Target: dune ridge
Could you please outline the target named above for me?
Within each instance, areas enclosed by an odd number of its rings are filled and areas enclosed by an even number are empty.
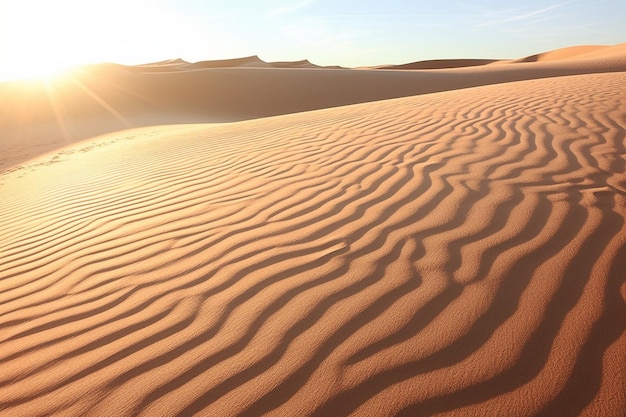
[[[159,124],[238,121],[422,94],[523,80],[603,72],[620,72],[626,70],[626,43],[597,50],[579,59],[574,58],[531,63],[503,65],[499,63],[474,67],[428,70],[357,70],[330,68],[307,68],[309,61],[273,64],[262,61],[257,56],[222,63],[216,68],[185,69],[190,64],[178,59],[134,67],[107,64],[84,68],[63,79],[49,81],[0,83],[0,130],[4,134],[0,143],[0,171],[13,169],[15,165],[42,154],[94,136],[128,128]],[[260,62],[271,67],[238,65],[244,62]]]
[[[626,316],[626,73],[614,72],[511,82],[224,124],[193,124],[143,127],[94,138],[24,164],[0,176],[0,380],[0,413],[18,416],[52,414],[84,416],[113,415],[481,415],[551,416],[555,415],[622,416],[626,407]]]
[[[608,57],[616,55],[623,56],[626,50],[626,43],[615,45],[591,45],[573,46],[537,54],[511,61],[514,63],[519,63],[540,62],[566,60],[579,59],[595,59],[603,57]]]
[[[377,69],[394,69],[411,70],[434,69],[441,69],[454,68],[480,66],[490,64],[500,61],[495,59],[439,59],[437,60],[432,60],[418,61],[404,64],[392,65],[386,65],[375,67]]]
[[[574,58],[583,55],[600,51],[604,52],[609,47],[602,45],[585,45],[581,46],[573,46],[537,54],[514,60],[513,62],[517,63],[532,62],[551,61]]]

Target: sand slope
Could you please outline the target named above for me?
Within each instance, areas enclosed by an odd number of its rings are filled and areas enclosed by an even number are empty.
[[[0,176],[0,412],[12,416],[52,415],[98,416],[107,415],[293,415],[622,416],[626,411],[626,182],[626,72],[617,72],[513,82],[226,124],[154,126],[114,133],[65,148],[62,152],[31,160]]]
[[[515,60],[514,62],[534,62],[551,61],[569,59],[590,53],[606,50],[607,46],[599,45],[584,45],[582,46],[573,46],[537,54]]]
[[[430,69],[443,69],[450,68],[469,67],[486,65],[498,62],[498,60],[490,59],[441,59],[439,60],[434,60],[418,61],[410,63],[395,65],[384,65],[376,68],[385,69],[415,70]]]
[[[585,45],[568,47],[546,52],[529,56],[512,61],[516,63],[533,62],[540,62],[566,60],[577,59],[594,59],[610,57],[615,55],[623,57],[626,50],[626,43],[611,46],[599,45]]]
[[[542,62],[431,70],[362,70],[309,68],[309,61],[286,63],[266,63],[255,56],[240,59],[189,64],[179,59],[134,67],[106,64],[83,68],[65,78],[49,81],[0,83],[0,172],[41,154],[96,135],[133,127],[175,123],[237,121],[394,98],[514,81],[590,73],[626,71],[626,44],[595,51],[600,55],[589,58],[550,60]]]

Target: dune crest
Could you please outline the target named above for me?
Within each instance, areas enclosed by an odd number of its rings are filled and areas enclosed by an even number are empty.
[[[575,46],[562,48],[521,58],[513,61],[517,63],[536,62],[554,61],[558,60],[576,58],[594,52],[602,51],[610,47],[600,45],[585,45],[581,46]]]
[[[357,70],[316,67],[308,61],[268,63],[255,56],[238,59],[191,64],[179,59],[133,67],[111,64],[94,65],[77,70],[65,78],[53,81],[0,83],[0,130],[4,134],[0,146],[0,173],[34,157],[91,137],[129,128],[159,124],[203,122],[231,122],[429,93],[523,80],[593,73],[626,71],[626,43],[580,56],[586,58],[506,65],[499,64],[430,70]]]
[[[70,416],[135,415],[279,416],[378,415],[535,415],[623,416],[626,411],[626,290],[626,72],[613,72],[512,82],[223,124],[195,124],[143,127],[88,140],[23,164],[0,178],[0,414],[15,416],[63,414]]]
[[[375,67],[379,69],[401,69],[405,70],[428,69],[442,69],[479,66],[491,64],[498,61],[493,59],[441,59],[437,60],[428,60],[396,65],[386,65]]]

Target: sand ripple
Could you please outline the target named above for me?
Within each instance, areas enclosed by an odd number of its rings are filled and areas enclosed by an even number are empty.
[[[467,89],[228,124],[149,127],[114,134],[35,161],[0,177],[0,412],[11,416],[60,415],[347,415],[623,415],[626,410],[626,152],[626,73],[611,73],[527,81]]]

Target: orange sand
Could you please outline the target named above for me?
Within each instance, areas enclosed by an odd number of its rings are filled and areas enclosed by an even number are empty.
[[[122,416],[126,415],[425,416],[624,416],[626,408],[626,46],[555,51],[544,60],[425,71],[303,68],[287,63],[253,67],[189,68],[184,61],[168,61],[131,69],[100,65],[51,84],[1,83],[0,266],[0,415]]]

